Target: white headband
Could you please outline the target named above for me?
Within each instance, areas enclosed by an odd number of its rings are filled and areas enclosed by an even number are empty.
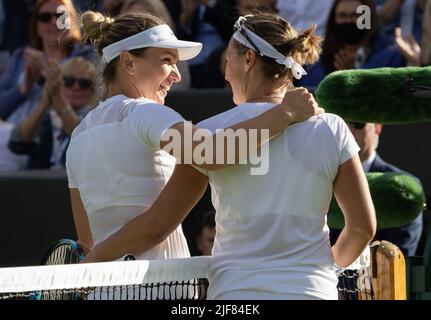
[[[202,48],[202,43],[178,40],[168,25],[159,25],[136,34],[109,45],[103,48],[103,59],[105,63],[108,63],[120,55],[121,51],[127,51],[141,48],[154,47],[174,49],[178,49],[179,55],[179,61],[188,60],[193,58],[199,54]]]
[[[289,69],[291,69],[293,75],[295,79],[301,79],[303,75],[307,75],[306,71],[290,56],[286,57],[272,46],[272,45],[244,26],[244,22],[247,20],[246,17],[240,16],[235,24],[236,31],[233,36],[234,39],[249,48],[255,51],[262,56],[272,58],[278,63],[284,65]]]

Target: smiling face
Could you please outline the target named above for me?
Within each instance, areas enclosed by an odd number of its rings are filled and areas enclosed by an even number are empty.
[[[146,49],[142,56],[130,55],[133,67],[132,71],[128,71],[131,82],[135,88],[139,95],[157,102],[157,103],[164,104],[165,99],[173,83],[181,81],[181,76],[177,68],[178,58],[178,50],[172,49],[150,47]]]

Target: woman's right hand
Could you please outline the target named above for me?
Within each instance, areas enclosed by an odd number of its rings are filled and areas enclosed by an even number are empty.
[[[308,92],[307,88],[300,87],[288,91],[285,96],[281,105],[291,120],[290,123],[291,124],[304,121],[314,116],[326,112],[323,108],[319,107],[312,94]]]
[[[29,47],[24,50],[23,59],[24,57],[24,77],[23,82],[19,85],[19,89],[22,95],[26,95],[30,92],[33,87],[34,83],[38,80],[41,74],[43,68],[44,58],[43,52]]]

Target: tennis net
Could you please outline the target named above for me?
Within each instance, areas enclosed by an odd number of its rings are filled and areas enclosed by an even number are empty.
[[[209,268],[210,258],[203,256],[182,259],[160,260],[144,260],[78,264],[4,268],[0,268],[0,300],[14,299],[49,300],[190,300],[205,299],[208,285],[207,274]]]

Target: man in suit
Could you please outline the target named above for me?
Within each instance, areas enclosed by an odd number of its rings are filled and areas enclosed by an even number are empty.
[[[382,130],[382,125],[371,123],[347,123],[356,141],[361,149],[359,155],[363,167],[365,172],[396,172],[410,174],[382,160],[376,151],[379,141],[379,137]],[[423,223],[422,213],[420,213],[417,218],[408,224],[400,227],[383,229],[377,231],[374,240],[386,240],[398,246],[406,257],[415,255],[422,233]],[[331,230],[331,243],[334,243],[339,234],[339,230]]]

